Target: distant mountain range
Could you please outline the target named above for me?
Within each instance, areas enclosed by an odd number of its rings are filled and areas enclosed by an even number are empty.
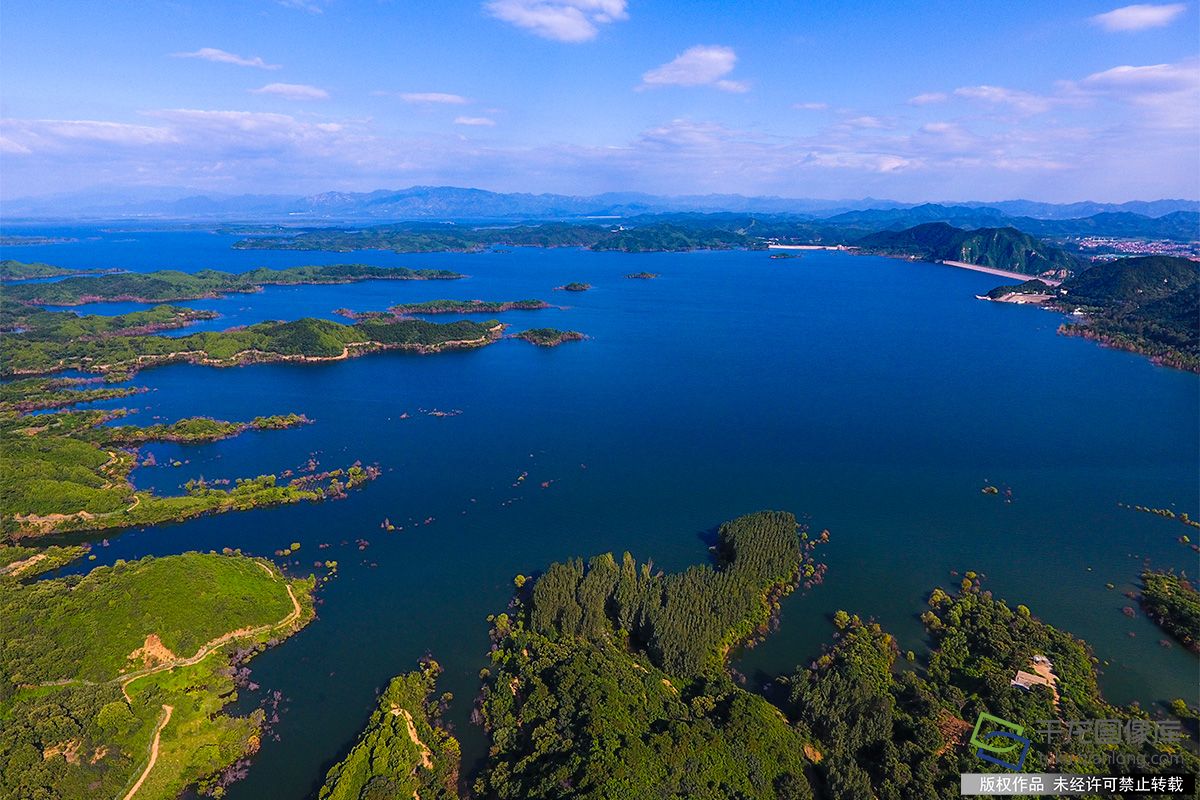
[[[114,188],[9,200],[0,203],[0,213],[8,220],[28,218],[142,218],[181,219],[335,221],[466,220],[558,220],[685,212],[787,215],[802,219],[822,219],[833,225],[877,229],[939,221],[965,227],[994,227],[1006,220],[1068,221],[1097,215],[1126,214],[1137,220],[1166,217],[1177,212],[1200,212],[1200,201],[1171,199],[1113,204],[1089,202],[1058,204],[1021,200],[958,203],[953,205],[913,204],[874,198],[835,200],[727,195],[662,196],[629,192],[585,196],[494,192],[472,188],[416,186],[405,189],[367,192],[328,192],[307,196],[273,195],[231,195],[168,187]],[[1015,226],[1032,233],[1040,233],[1023,224]]]

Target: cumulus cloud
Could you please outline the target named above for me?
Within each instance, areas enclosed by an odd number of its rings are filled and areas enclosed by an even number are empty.
[[[816,111],[821,111],[829,109],[829,104],[824,102],[805,102],[803,103],[795,103],[792,107],[797,110]]]
[[[291,100],[322,100],[329,98],[329,93],[322,89],[310,85],[283,83],[271,83],[257,89],[248,90],[253,94],[272,95]]]
[[[458,125],[484,127],[492,127],[496,124],[493,119],[486,117],[459,116],[455,118],[454,123]]]
[[[172,53],[172,57],[199,59],[218,63],[222,63],[245,67],[251,67],[272,70],[279,69],[282,65],[266,63],[260,56],[245,57],[216,48],[205,47],[191,52]]]
[[[1135,4],[1122,7],[1091,17],[1091,22],[1110,32],[1118,32],[1137,31],[1169,25],[1186,10],[1186,3],[1173,3],[1171,4]]]
[[[750,89],[746,83],[724,78],[736,67],[737,55],[731,47],[716,45],[697,45],[689,48],[669,62],[644,73],[639,89],[666,86],[711,86],[728,92],[745,92]]]
[[[924,93],[911,97],[908,101],[909,105],[921,106],[939,103],[946,101],[948,97],[945,93],[939,92]]]
[[[406,102],[414,104],[436,104],[463,105],[468,103],[467,98],[456,94],[436,92],[410,92],[408,93],[400,93],[399,97]]]
[[[489,0],[483,7],[491,16],[529,31],[544,38],[573,43],[587,41],[595,37],[601,25],[627,19],[626,0]]]
[[[957,96],[979,101],[993,105],[1009,107],[1019,112],[1030,114],[1035,114],[1045,112],[1053,105],[1053,101],[1049,98],[1018,90],[992,85],[979,85],[958,88],[953,92]]]

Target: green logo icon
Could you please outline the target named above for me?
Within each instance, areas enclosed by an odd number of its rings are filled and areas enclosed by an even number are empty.
[[[1025,727],[1002,719],[982,711],[978,718],[970,739],[970,745],[976,749],[977,756],[984,760],[1015,771],[1022,769],[1031,744],[1030,740],[1024,736]]]

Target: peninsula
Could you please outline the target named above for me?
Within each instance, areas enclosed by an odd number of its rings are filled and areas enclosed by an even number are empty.
[[[270,562],[240,556],[192,553],[100,567],[83,576],[45,579],[30,583],[0,579],[0,705],[0,797],[55,797],[67,800],[135,796],[140,800],[171,800],[191,785],[210,792],[220,786],[220,771],[259,749],[263,714],[246,717],[225,714],[223,708],[238,697],[231,658],[242,660],[292,634],[313,618],[312,579],[286,579]],[[24,577],[48,566],[41,562]]]

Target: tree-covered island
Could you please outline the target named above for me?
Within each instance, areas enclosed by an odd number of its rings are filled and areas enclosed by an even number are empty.
[[[523,331],[513,334],[513,338],[518,338],[536,345],[546,347],[554,347],[569,341],[579,341],[588,338],[583,334],[576,331],[564,331],[553,328],[537,328]]]

